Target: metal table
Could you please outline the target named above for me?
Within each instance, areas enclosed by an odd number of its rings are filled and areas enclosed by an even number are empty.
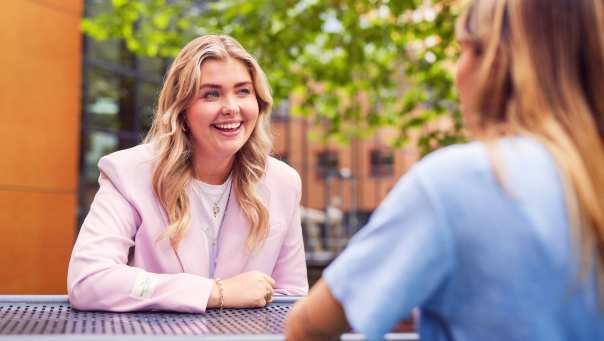
[[[79,311],[72,309],[64,295],[8,296],[0,296],[0,340],[81,340],[85,341],[162,340],[284,340],[283,330],[286,314],[299,297],[274,297],[274,301],[266,307],[258,309],[238,309],[210,310],[203,314],[195,314],[160,312],[142,312],[124,313]],[[420,340],[415,333],[395,333],[386,335],[385,340]],[[352,333],[342,335],[342,340],[365,340],[361,335]]]

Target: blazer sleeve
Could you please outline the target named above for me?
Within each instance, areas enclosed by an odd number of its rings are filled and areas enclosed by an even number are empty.
[[[282,295],[307,295],[308,291],[308,282],[305,255],[300,213],[301,185],[301,180],[297,172],[294,171],[295,175],[295,193],[296,198],[293,203],[292,213],[288,223],[286,234],[275,266],[273,271],[272,276],[276,282],[275,293]]]
[[[70,303],[74,308],[84,310],[129,311],[146,310],[165,310],[183,312],[204,312],[213,286],[213,280],[186,273],[170,274],[153,273],[127,265],[130,250],[134,245],[134,240],[137,229],[141,222],[141,216],[119,188],[124,189],[120,182],[127,179],[120,179],[112,161],[102,160],[98,163],[101,170],[99,181],[100,188],[95,197],[90,210],[82,226],[72,252],[68,270],[68,294]]]

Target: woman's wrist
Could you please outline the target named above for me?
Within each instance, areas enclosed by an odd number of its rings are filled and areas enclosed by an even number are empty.
[[[219,300],[219,308],[221,311],[224,307],[224,289],[222,280],[220,278],[216,278],[215,282],[215,286],[218,288]]]
[[[223,283],[221,279],[218,278],[214,280],[214,284],[211,291],[208,301],[208,305],[207,303],[208,308],[217,308],[221,309],[224,308],[224,290]]]

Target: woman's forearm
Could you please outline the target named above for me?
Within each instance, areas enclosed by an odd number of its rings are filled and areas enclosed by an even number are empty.
[[[286,324],[286,337],[288,341],[301,340],[330,340],[344,332],[348,329],[348,324],[345,316],[344,311],[329,289],[325,282],[321,278],[310,292],[309,296],[305,299],[297,303],[289,314]]]

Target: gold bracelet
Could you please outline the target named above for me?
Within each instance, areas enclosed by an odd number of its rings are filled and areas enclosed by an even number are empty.
[[[220,278],[216,278],[215,281],[216,284],[218,288],[220,299],[220,305],[219,309],[222,310],[223,310],[224,306],[224,299],[223,290],[223,286],[222,282]]]

